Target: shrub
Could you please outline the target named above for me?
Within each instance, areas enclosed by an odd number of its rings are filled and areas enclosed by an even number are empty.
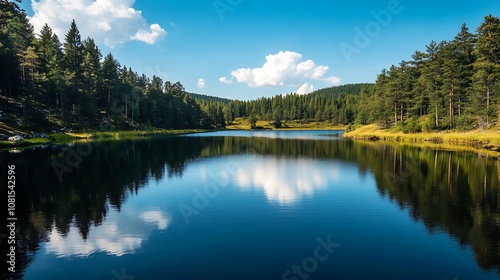
[[[429,132],[433,130],[435,126],[434,119],[428,116],[426,116],[423,121],[421,126],[423,131],[425,132]]]
[[[250,123],[250,129],[254,129],[256,128],[256,124],[257,120],[255,116],[252,116],[249,121]]]
[[[418,122],[416,118],[410,118],[407,123],[404,125],[403,130],[404,133],[417,133],[422,131],[422,128]]]

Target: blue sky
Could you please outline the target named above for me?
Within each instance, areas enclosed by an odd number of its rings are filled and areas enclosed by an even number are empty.
[[[409,60],[414,50],[425,50],[425,45],[434,40],[451,40],[460,30],[461,24],[465,22],[473,32],[488,13],[500,17],[500,1],[463,1],[397,0],[330,1],[310,0],[306,1],[220,0],[165,0],[161,1],[141,0],[25,0],[22,4],[37,32],[46,21],[63,40],[71,20],[75,19],[83,37],[92,37],[96,39],[104,56],[111,51],[119,62],[151,77],[155,74],[165,80],[179,81],[185,86],[187,91],[235,99],[246,100],[283,93],[297,92],[304,94],[313,90],[341,84],[364,82],[374,82],[380,71],[405,59]]]

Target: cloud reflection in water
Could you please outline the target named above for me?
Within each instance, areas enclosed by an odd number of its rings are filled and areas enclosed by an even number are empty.
[[[170,221],[169,216],[157,210],[152,210],[140,212],[138,216],[133,209],[122,209],[119,213],[113,209],[108,214],[105,221],[100,225],[96,227],[92,226],[88,234],[88,238],[84,241],[76,227],[72,225],[69,232],[66,236],[61,235],[54,227],[49,235],[49,240],[46,244],[46,254],[55,254],[58,258],[69,257],[86,257],[94,253],[100,252],[104,252],[110,255],[119,256],[132,253],[141,247],[142,242],[148,238],[153,229],[166,230]]]
[[[313,196],[314,192],[325,189],[332,181],[337,181],[339,177],[339,173],[334,164],[304,159],[277,158],[271,157],[258,157],[248,161],[244,166],[241,165],[237,168],[234,180],[236,185],[244,189],[248,189],[255,188],[263,191],[270,202],[277,202],[281,204],[288,204],[298,202],[305,196],[309,197]]]

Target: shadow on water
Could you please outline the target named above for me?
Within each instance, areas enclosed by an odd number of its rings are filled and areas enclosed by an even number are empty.
[[[72,146],[52,146],[16,153],[1,152],[0,169],[5,171],[10,164],[16,164],[17,230],[17,270],[14,279],[22,279],[24,271],[32,261],[42,242],[47,241],[49,232],[55,227],[64,237],[72,225],[76,226],[82,239],[87,239],[91,226],[99,226],[107,216],[109,206],[119,211],[123,202],[129,197],[136,195],[149,180],[160,180],[165,177],[182,176],[186,166],[195,159],[220,156],[254,154],[296,158],[333,159],[356,164],[361,173],[372,172],[375,177],[379,194],[390,199],[401,207],[409,209],[413,219],[422,221],[429,231],[444,231],[464,246],[470,246],[473,250],[476,262],[483,268],[496,270],[500,275],[500,163],[498,159],[479,156],[468,152],[438,151],[431,149],[379,143],[363,143],[333,138],[329,140],[279,139],[240,137],[175,137],[103,143],[93,147],[91,154],[83,158],[80,164],[64,176],[60,183],[52,167],[54,161],[64,163]],[[7,255],[7,246],[2,246],[2,255]],[[6,182],[0,182],[2,191],[6,189]]]

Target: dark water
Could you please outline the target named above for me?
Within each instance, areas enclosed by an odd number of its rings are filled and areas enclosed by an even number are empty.
[[[467,152],[439,151],[422,147],[410,147],[387,143],[368,143],[343,140],[338,131],[294,131],[282,132],[265,131],[261,132],[222,132],[178,137],[46,147],[17,153],[0,152],[0,170],[7,174],[7,165],[16,164],[17,218],[16,279],[136,279],[441,279],[500,279],[500,164],[498,159]],[[2,243],[2,255],[9,253]],[[6,189],[6,182],[2,181],[2,194]]]

